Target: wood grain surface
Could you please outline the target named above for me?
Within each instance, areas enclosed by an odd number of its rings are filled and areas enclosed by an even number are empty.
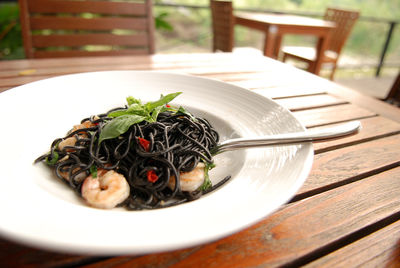
[[[184,54],[53,59],[19,60],[0,63],[0,90],[5,92],[23,84],[60,75],[84,72],[114,70],[154,70],[181,73],[219,80],[251,90],[260,95],[274,100],[285,109],[289,109],[306,128],[320,129],[355,120],[361,120],[362,129],[354,135],[321,143],[314,143],[314,162],[307,180],[291,200],[277,211],[253,225],[228,237],[209,243],[179,250],[144,255],[100,256],[73,255],[60,252],[52,252],[30,247],[4,238],[0,239],[0,267],[219,267],[400,267],[400,198],[400,110],[380,101],[343,87],[319,77],[257,54],[245,55],[238,53],[204,53],[200,54]]]

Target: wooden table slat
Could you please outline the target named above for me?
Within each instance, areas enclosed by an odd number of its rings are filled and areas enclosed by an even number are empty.
[[[33,61],[29,60],[0,61],[0,70],[14,70],[42,68],[49,68],[71,66],[89,66],[101,64],[112,66],[117,66],[129,64],[150,64],[154,62],[160,63],[177,64],[183,62],[192,62],[191,66],[194,66],[193,62],[197,62],[195,65],[200,64],[203,62],[223,62],[226,60],[236,60],[241,56],[239,55],[233,59],[229,54],[221,53],[216,54],[198,53],[193,53],[187,54],[181,53],[183,54],[158,54],[149,56],[147,55],[123,56],[101,57],[78,57],[64,58],[61,60],[56,58],[38,59]],[[244,58],[245,54],[241,57]],[[263,60],[261,57],[259,60]]]
[[[293,112],[307,109],[318,108],[349,103],[342,99],[326,94],[317,94],[319,95],[303,96],[288,98],[276,99],[275,101],[282,106],[292,111]]]
[[[359,92],[354,90],[350,90],[344,87],[333,84],[329,84],[331,85],[326,87],[328,93],[346,99],[351,100],[351,103],[360,107],[368,109],[373,109],[375,113],[380,114],[378,115],[384,116],[397,122],[400,122],[399,109],[397,106],[391,105],[382,101],[380,101],[370,96],[364,95]]]
[[[0,78],[14,78],[26,75],[31,75],[35,76],[42,75],[59,75],[73,73],[115,70],[146,70],[150,69],[165,70],[169,70],[190,69],[194,67],[192,63],[184,61],[179,62],[130,62],[116,65],[109,62],[98,62],[91,65],[87,64],[83,65],[76,65],[53,66],[55,67],[49,66],[36,68],[32,66],[28,68],[8,70],[4,70],[0,69]],[[217,77],[224,77],[229,80],[240,80],[247,74],[243,74],[243,66],[237,66],[233,61],[230,67],[224,62],[205,61],[197,64],[195,69],[200,69],[201,67],[214,68],[227,68],[230,70],[242,70],[236,74],[231,74],[217,73],[213,76]],[[262,71],[265,71],[265,64],[255,64],[246,66],[247,72],[252,72],[251,76],[246,78],[259,78],[263,76]]]
[[[81,264],[86,264],[98,260],[98,257],[91,256],[75,255],[66,254],[47,251],[41,250],[26,246],[3,239],[0,238],[0,267],[5,267],[70,267]]]
[[[400,124],[396,122],[386,118],[379,116],[359,120],[361,121],[362,127],[362,131],[361,131],[355,135],[351,135],[351,136],[324,142],[314,143],[314,150],[316,154],[323,152],[336,149],[363,142],[371,140],[378,139],[391,135],[398,134],[400,133]],[[316,127],[315,129],[322,129],[331,127],[342,123],[338,124],[328,125],[320,127]]]
[[[304,266],[305,268],[334,267],[398,267],[400,262],[399,242],[400,232],[400,221],[396,221],[388,226],[369,235],[321,258]]]
[[[323,190],[327,190],[335,186],[339,186],[343,184],[375,174],[391,168],[400,164],[399,151],[400,153],[400,135],[395,135],[384,138],[370,141],[315,155],[312,171],[304,184],[297,194],[303,194],[307,192],[323,191],[318,188],[326,188]]]
[[[326,94],[327,91],[324,88],[316,86],[299,86],[293,87],[293,85],[282,85],[284,86],[276,87],[273,86],[254,89],[250,89],[253,91],[265,97],[274,99],[278,99],[292,97],[298,97],[314,95]]]
[[[328,107],[319,108],[294,112],[293,113],[296,118],[307,127],[314,127],[329,124],[347,121],[357,119],[372,117],[376,115],[374,112],[355,106],[351,104],[342,104],[344,105],[339,105]]]

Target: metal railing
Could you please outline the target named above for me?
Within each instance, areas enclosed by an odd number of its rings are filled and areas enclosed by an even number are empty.
[[[385,58],[391,41],[393,37],[394,30],[397,25],[400,24],[400,20],[389,19],[372,17],[368,16],[360,16],[359,21],[369,22],[376,23],[384,23],[389,25],[389,28],[386,34],[385,40],[381,49],[379,57],[379,62],[372,67],[376,67],[376,76],[379,76],[383,67],[385,66]],[[252,12],[265,13],[284,14],[304,16],[315,17],[323,18],[324,14],[319,12],[295,11],[279,10],[271,9],[239,8],[235,8],[235,10],[241,11]],[[188,5],[180,4],[160,3],[156,3],[155,6],[163,7],[176,8],[201,9],[209,9],[209,6],[201,5]],[[400,66],[400,62],[399,64],[395,63],[393,67]]]

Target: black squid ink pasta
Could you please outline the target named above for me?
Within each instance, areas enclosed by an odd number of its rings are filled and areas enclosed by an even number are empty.
[[[134,210],[161,208],[179,204],[199,198],[203,194],[210,192],[230,179],[229,175],[216,185],[212,185],[208,175],[208,170],[214,167],[212,151],[219,141],[219,135],[206,119],[195,117],[182,107],[172,107],[167,104],[181,93],[179,92],[162,96],[157,101],[144,103],[132,97],[127,98],[128,104],[124,107],[116,108],[106,113],[83,119],[80,124],[75,126],[65,137],[54,140],[50,146],[50,151],[36,159],[35,163],[42,161],[54,169],[56,176],[66,183],[91,206],[106,209],[121,206]]]

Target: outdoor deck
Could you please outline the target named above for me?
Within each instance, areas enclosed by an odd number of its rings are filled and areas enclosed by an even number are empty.
[[[392,76],[370,77],[352,78],[339,78],[334,81],[341,85],[361,92],[364,94],[379,98],[384,98],[387,94],[391,87],[394,81],[395,77],[394,75]]]
[[[347,71],[341,71],[341,67],[358,61],[360,59],[355,59],[344,55],[339,61],[338,70],[337,74],[334,80],[334,82],[346,87],[359,91],[364,94],[372,96],[381,99],[385,97],[390,89],[398,72],[395,68],[386,74],[382,74],[377,78],[372,72],[368,75],[363,73],[362,71],[358,72],[357,71],[352,75],[346,74]],[[177,47],[173,47],[169,49],[163,49],[162,51],[158,51],[159,54],[168,54],[175,53],[178,51],[185,51],[189,53],[204,53],[209,52],[209,49],[202,49],[196,46],[189,44],[184,44]],[[250,54],[248,55],[257,54],[262,55],[261,50],[251,47],[238,47],[234,48],[234,53]],[[287,64],[297,65],[289,60]],[[324,77],[328,77],[326,74]]]

